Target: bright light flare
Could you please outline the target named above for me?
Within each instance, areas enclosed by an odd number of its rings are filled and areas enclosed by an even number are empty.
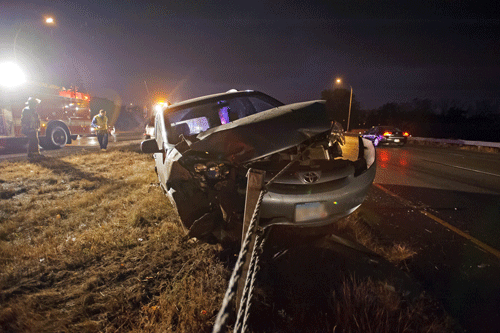
[[[161,112],[163,108],[163,104],[157,104],[154,106],[154,110],[157,112]]]
[[[170,105],[170,103],[168,101],[166,102],[161,101],[159,102],[154,106],[154,110],[157,112],[161,112],[164,108]]]
[[[403,135],[403,136],[408,137],[409,135],[409,133],[408,132],[404,132]]]
[[[343,81],[339,78],[337,78],[336,81],[337,84],[339,84]]]
[[[48,17],[45,19],[45,23],[49,24],[53,24],[55,23],[54,18],[50,17]]]
[[[383,136],[388,136],[392,135],[392,132],[387,131],[385,132],[384,132]]]
[[[21,68],[16,64],[12,62],[8,62],[0,64],[0,85],[5,87],[10,88],[16,87],[25,83],[26,79],[25,75]]]

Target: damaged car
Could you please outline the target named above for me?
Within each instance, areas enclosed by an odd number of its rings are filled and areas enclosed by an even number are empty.
[[[189,236],[209,242],[229,242],[241,239],[247,184],[247,174],[250,169],[265,171],[266,190],[260,210],[260,226],[277,224],[304,227],[318,227],[328,225],[350,214],[362,204],[375,175],[375,150],[371,141],[358,137],[359,152],[356,160],[345,159],[342,155],[342,146],[345,142],[344,133],[340,124],[336,123],[325,107],[325,101],[319,100],[286,105],[263,93],[256,91],[231,91],[224,93],[200,97],[167,106],[155,115],[154,138],[141,142],[142,151],[153,155],[160,185],[176,209],[184,226],[189,230]]]

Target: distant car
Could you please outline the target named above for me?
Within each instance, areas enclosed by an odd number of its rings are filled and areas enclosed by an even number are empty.
[[[398,128],[390,126],[374,126],[363,134],[362,137],[372,141],[374,146],[385,145],[395,145],[402,146],[406,144],[409,133],[404,131],[402,131]]]
[[[260,212],[260,225],[280,224],[304,227],[325,226],[351,213],[361,205],[375,176],[375,149],[369,140],[359,138],[359,155],[356,161],[343,160],[341,146],[344,142],[344,134],[341,126],[328,120],[324,100],[286,105],[263,93],[255,91],[230,91],[226,93],[200,97],[168,106],[156,113],[153,138],[142,142],[141,148],[144,153],[152,153],[155,160],[155,167],[161,186],[177,210],[183,224],[189,231],[189,235],[210,242],[236,241],[241,238],[248,169],[265,170],[265,183],[280,173],[269,186],[264,196]]]

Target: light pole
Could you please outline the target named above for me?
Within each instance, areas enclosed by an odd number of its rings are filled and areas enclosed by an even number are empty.
[[[351,85],[350,88],[351,88],[350,91],[350,97],[349,110],[348,117],[347,128],[346,132],[349,132],[350,118],[351,113],[352,99],[352,94],[353,90]]]
[[[349,131],[350,119],[352,103],[352,97],[353,89],[351,85],[349,85],[350,87],[350,100],[349,104],[348,119],[346,132],[348,132]],[[336,81],[337,84],[342,84],[342,80],[339,78],[337,78]]]
[[[20,32],[23,28],[24,27],[29,24],[31,25],[34,23],[25,21],[26,22],[20,23],[22,24],[20,28],[16,31],[16,34],[14,38],[13,48],[14,54],[14,58],[16,62],[17,60],[16,48],[17,40],[18,36]],[[55,25],[55,21],[53,17],[45,17],[44,22],[45,24],[49,26],[53,26]],[[53,30],[51,28],[51,35],[52,37],[52,32]]]

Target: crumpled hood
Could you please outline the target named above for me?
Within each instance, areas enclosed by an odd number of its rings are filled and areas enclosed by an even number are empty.
[[[205,152],[236,163],[247,162],[294,147],[314,136],[330,131],[331,125],[326,113],[325,100],[314,101],[285,105],[237,120],[233,122],[210,129],[197,135],[198,141],[193,142],[190,147],[190,151]]]

